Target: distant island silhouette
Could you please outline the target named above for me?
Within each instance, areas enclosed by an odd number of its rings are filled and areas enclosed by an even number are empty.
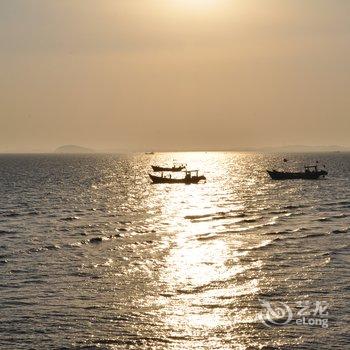
[[[221,152],[219,151],[236,152],[256,152],[279,153],[296,153],[341,152],[350,152],[350,147],[335,145],[324,146],[296,145],[286,145],[284,146],[258,147],[244,147],[222,148],[214,148],[210,150],[199,148],[190,149],[180,148],[179,149],[169,148],[155,149],[156,152],[199,152],[214,151]],[[122,148],[116,149],[112,148],[106,149],[96,149],[75,145],[63,145],[54,150],[54,153],[66,154],[93,153],[109,153],[113,154],[118,153],[145,152],[145,150],[141,148],[134,148],[128,149]]]
[[[64,145],[59,147],[53,152],[56,153],[62,153],[60,154],[68,153],[72,154],[77,153],[94,153],[96,152],[92,149],[76,145]]]
[[[268,147],[257,149],[258,151],[269,152],[277,152],[296,153],[300,153],[307,152],[311,153],[316,152],[346,152],[350,151],[350,148],[348,147],[341,146],[337,145],[321,146],[299,145],[288,145],[284,146]]]

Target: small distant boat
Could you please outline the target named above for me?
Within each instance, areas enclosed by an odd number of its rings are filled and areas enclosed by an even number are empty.
[[[305,166],[303,172],[291,172],[272,170],[273,171],[267,170],[267,171],[271,178],[275,180],[301,179],[305,179],[314,180],[321,178],[319,177],[324,177],[329,173],[325,170],[319,170],[317,165],[313,165],[315,166]]]
[[[183,171],[186,167],[186,165],[184,164],[175,164],[171,167],[167,167],[157,166],[152,165],[152,168],[154,172],[176,172]]]
[[[152,151],[148,151],[150,152],[145,152],[146,155],[152,155],[156,154]]]
[[[198,174],[198,170],[193,170],[195,171],[184,171],[185,175],[184,177],[180,178],[174,178],[170,175],[172,174],[167,175],[161,174],[160,176],[156,175],[150,174],[149,175],[151,179],[154,184],[164,183],[173,184],[177,183],[192,184],[197,184],[202,181],[206,181],[206,177],[204,175],[200,175]]]

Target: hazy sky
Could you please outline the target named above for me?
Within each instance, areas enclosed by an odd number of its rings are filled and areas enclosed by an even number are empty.
[[[0,0],[0,151],[49,151],[63,144],[76,144],[101,149],[224,149],[289,144],[350,145],[350,0]]]

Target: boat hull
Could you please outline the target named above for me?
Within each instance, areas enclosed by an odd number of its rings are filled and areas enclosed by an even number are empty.
[[[149,174],[150,178],[154,184],[164,183],[169,184],[177,184],[181,183],[188,184],[197,184],[201,181],[205,181],[207,179],[203,176],[193,176],[190,178],[183,178],[179,179],[173,178],[169,178],[158,176],[154,176],[156,175]]]
[[[315,171],[309,172],[288,172],[270,171],[268,170],[267,172],[273,180],[289,180],[300,179],[315,180],[325,176],[328,174],[326,171],[319,171],[313,172]]]
[[[153,171],[158,172],[163,172],[161,171],[168,172],[179,172],[185,169],[185,166],[173,167],[169,168],[167,167],[153,166],[152,164],[152,167]]]

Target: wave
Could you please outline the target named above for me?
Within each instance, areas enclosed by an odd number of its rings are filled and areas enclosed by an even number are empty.
[[[61,218],[60,221],[71,221],[78,220],[81,218],[77,216],[71,216],[69,217]]]
[[[294,209],[307,208],[308,206],[309,205],[305,205],[299,204],[301,205],[291,205],[283,206],[282,209],[286,209],[289,210]]]
[[[339,214],[337,214],[324,217],[317,219],[316,220],[316,221],[323,222],[330,222],[334,220],[335,219],[339,219],[348,218],[349,216],[347,214],[343,213]]]
[[[346,201],[342,200],[337,202],[331,202],[325,203],[322,205],[328,206],[332,206],[340,204],[340,205],[349,204],[350,206],[350,201],[344,200]]]
[[[270,221],[260,224],[245,226],[241,225],[241,227],[238,227],[227,231],[224,233],[237,233],[248,232],[248,231],[253,233],[255,229],[256,230],[263,229],[263,228],[270,227],[278,225],[278,223],[274,220],[272,221]],[[241,221],[234,224],[240,225],[238,224],[243,224],[245,223]],[[246,224],[250,223],[254,223],[253,221],[251,222],[245,222]]]
[[[277,215],[280,214],[285,214],[290,212],[287,210],[271,210],[273,211],[268,211],[269,214]]]
[[[252,218],[242,219],[244,220],[239,221],[239,223],[252,223],[257,222],[262,219],[264,218],[261,215],[260,217]]]
[[[214,212],[216,213],[211,213],[195,215],[188,215],[184,217],[184,219],[193,221],[194,222],[211,221],[215,220],[219,220],[233,218],[242,218],[246,217],[246,213],[226,212]]]
[[[118,233],[108,236],[99,236],[93,237],[87,240],[78,241],[66,244],[61,245],[53,244],[49,244],[41,246],[35,247],[30,248],[26,250],[22,250],[11,253],[11,255],[31,254],[35,253],[39,253],[47,251],[53,251],[60,250],[66,248],[75,248],[79,247],[83,245],[92,244],[101,244],[102,242],[124,237],[122,234]],[[154,243],[151,241],[146,241],[147,244],[147,242],[151,242]],[[6,258],[6,262],[8,262],[7,260]]]
[[[300,240],[314,238],[325,237],[329,235],[326,233],[311,233],[309,234],[308,234],[300,236],[289,236],[285,238],[279,237],[280,238],[276,238],[276,241],[296,240]]]
[[[294,229],[293,232],[300,232],[307,231],[310,229],[303,227],[299,227],[301,228]]]
[[[16,234],[17,232],[18,231],[6,230],[2,230],[1,228],[0,233],[0,235],[7,235]]]
[[[186,219],[190,220],[194,220],[204,218],[210,217],[213,215],[211,214],[206,214],[202,215],[190,215],[183,217]]]
[[[330,255],[334,255],[346,253],[346,254],[348,253],[350,248],[350,244],[347,244],[343,245],[337,248],[333,249],[330,253]]]
[[[332,221],[332,218],[330,217],[325,217],[321,218],[315,220],[317,221],[322,222],[328,222]]]
[[[36,211],[29,211],[31,212],[27,212],[26,215],[31,216],[35,216],[40,215],[40,212]]]
[[[213,233],[204,233],[206,234],[202,234],[198,236],[197,235],[197,240],[201,241],[208,240],[216,239],[218,236],[217,234]]]
[[[277,238],[276,239],[268,240],[264,241],[257,245],[252,247],[242,248],[238,248],[237,251],[248,251],[263,250],[273,245]]]
[[[287,229],[288,230],[278,231],[264,233],[264,235],[280,235],[291,234],[295,231],[291,230]]]
[[[348,233],[350,231],[350,227],[346,228],[340,229],[337,229],[330,232],[334,234]]]
[[[6,213],[2,215],[5,217],[16,217],[21,216],[21,214],[16,212],[9,212],[11,213]]]
[[[276,244],[279,242],[283,242],[290,241],[307,239],[311,238],[324,237],[328,235],[327,233],[312,233],[300,236],[300,235],[294,235],[292,234],[296,231],[286,230],[282,231],[270,232],[263,235],[280,236],[271,240],[249,249],[242,249],[245,250],[263,250]]]
[[[81,244],[97,244],[117,238],[124,237],[120,234],[118,233],[113,235],[107,236],[99,236],[93,237],[87,240],[80,241]]]
[[[331,217],[336,218],[347,218],[350,216],[344,213],[342,213],[340,214],[334,215]]]
[[[107,236],[99,236],[93,237],[87,240],[84,240],[79,243],[83,244],[97,244],[101,243],[105,241],[108,241],[112,239],[123,237],[121,234],[118,233],[113,235]]]
[[[62,248],[58,245],[53,244],[51,245],[47,245],[43,247],[44,249],[51,250],[58,250]]]

